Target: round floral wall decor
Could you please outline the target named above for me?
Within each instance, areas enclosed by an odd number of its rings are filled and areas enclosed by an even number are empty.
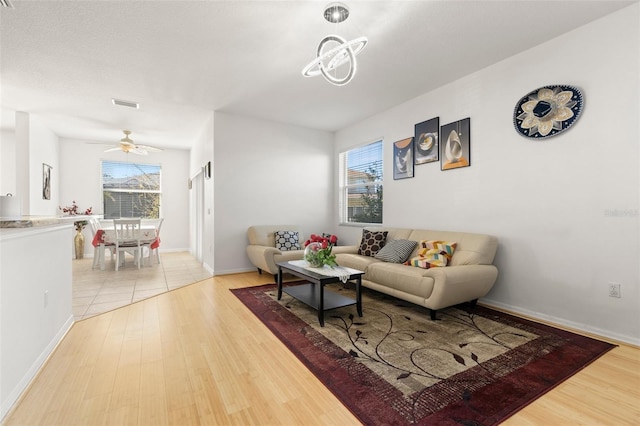
[[[514,110],[514,126],[520,135],[534,139],[539,139],[554,136],[566,130],[573,125],[580,115],[583,107],[583,95],[578,88],[567,85],[554,85],[543,87],[530,92],[518,101]]]

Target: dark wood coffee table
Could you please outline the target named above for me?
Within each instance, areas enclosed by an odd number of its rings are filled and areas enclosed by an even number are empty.
[[[334,276],[325,276],[288,262],[277,263],[278,267],[277,282],[277,299],[280,300],[283,291],[318,311],[318,319],[321,326],[324,327],[324,312],[329,310],[351,305],[356,304],[358,316],[362,317],[361,284],[361,278],[364,272],[359,271],[350,275],[348,280],[354,282],[356,286],[356,300],[336,293],[331,291],[324,291],[324,285],[339,282],[341,278]],[[308,284],[298,285],[283,289],[282,277],[283,271],[301,278],[309,282]]]

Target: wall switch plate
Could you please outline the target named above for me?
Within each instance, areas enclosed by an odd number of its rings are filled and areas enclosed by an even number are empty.
[[[611,282],[607,285],[609,286],[609,296],[611,297],[620,298],[621,296],[620,288],[620,284]]]

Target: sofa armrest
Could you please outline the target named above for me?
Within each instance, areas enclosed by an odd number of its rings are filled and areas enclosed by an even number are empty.
[[[459,265],[457,266],[438,267],[425,270],[424,277],[433,277],[434,281],[433,291],[427,300],[428,307],[432,309],[439,309],[483,297],[489,292],[497,280],[498,271],[495,265]]]
[[[249,259],[254,266],[261,270],[266,271],[272,274],[277,274],[278,268],[274,260],[274,256],[282,253],[280,250],[273,247],[258,245],[250,245],[247,246],[246,251]]]

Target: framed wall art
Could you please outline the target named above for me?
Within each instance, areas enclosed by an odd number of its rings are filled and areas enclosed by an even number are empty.
[[[51,200],[51,172],[52,168],[50,165],[43,163],[43,175],[42,196],[43,200]]]
[[[414,150],[415,152],[414,161],[415,165],[438,161],[439,159],[439,116],[426,121],[419,123],[415,125],[415,133],[414,137],[415,145]]]
[[[414,138],[410,137],[396,142],[394,142],[393,155],[394,159],[393,166],[393,179],[395,180],[414,177],[414,162],[413,158],[414,150]]]
[[[471,162],[470,157],[470,118],[467,118],[442,126],[440,133],[443,140],[440,146],[440,152],[441,170],[446,170],[470,166]]]

